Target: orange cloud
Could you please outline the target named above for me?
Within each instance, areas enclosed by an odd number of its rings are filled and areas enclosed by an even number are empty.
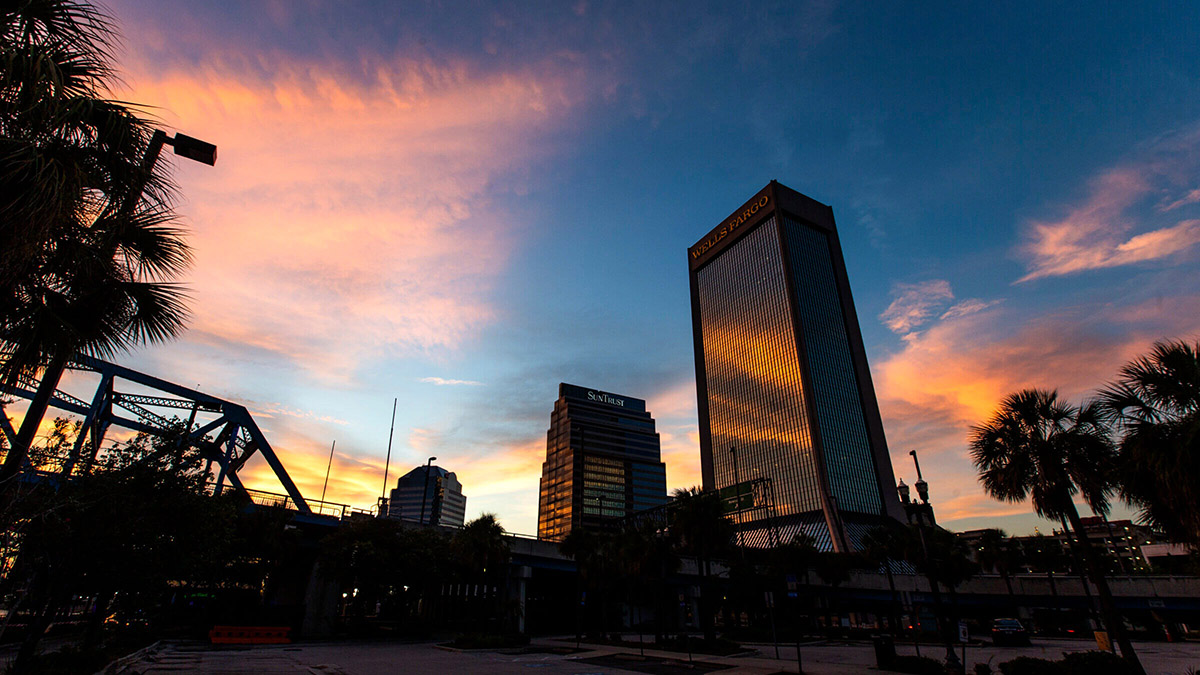
[[[1164,258],[1188,250],[1200,241],[1200,220],[1183,220],[1171,225],[1149,229],[1132,213],[1137,205],[1153,195],[1178,194],[1179,184],[1184,181],[1182,197],[1172,200],[1163,200],[1156,210],[1160,215],[1200,200],[1200,189],[1195,188],[1195,155],[1200,143],[1200,134],[1193,133],[1161,143],[1145,161],[1128,163],[1105,171],[1091,181],[1088,196],[1082,203],[1069,209],[1065,217],[1058,220],[1038,220],[1030,223],[1018,252],[1027,262],[1028,273],[1019,279],[1018,283],[1045,277],[1065,275],[1089,270],[1114,267]]]
[[[660,438],[661,458],[666,465],[668,494],[676,488],[691,487],[702,483],[699,452],[699,436],[696,421],[696,390],[694,380],[688,379],[674,386],[652,393],[647,400],[647,407],[655,419]]]
[[[218,144],[221,153],[216,168],[180,165],[177,171],[191,202],[180,207],[194,226],[193,329],[184,339],[218,346],[258,349],[284,357],[329,380],[345,379],[365,358],[436,354],[455,349],[495,316],[488,295],[522,234],[520,223],[500,212],[490,199],[497,191],[518,189],[523,167],[540,159],[539,137],[562,122],[579,99],[572,76],[547,64],[508,72],[481,74],[465,63],[441,63],[405,58],[350,64],[295,60],[272,54],[234,53],[207,61],[205,68],[159,70],[139,61],[129,65],[130,99],[159,105],[169,125]]]
[[[329,472],[328,486],[325,493],[325,501],[367,509],[375,505],[383,486],[384,460],[346,448],[336,451]],[[320,499],[329,461],[330,447],[290,434],[267,434],[273,449],[287,468],[288,474],[307,501],[315,502]],[[269,465],[260,457],[254,457],[238,474],[247,488],[276,493],[284,492]],[[393,484],[396,476],[394,469],[389,481]]]
[[[1068,399],[1079,401],[1113,378],[1120,366],[1147,350],[1154,341],[1163,337],[1200,333],[1200,295],[1158,299],[1133,307],[1087,306],[1024,320],[998,307],[966,316],[952,316],[907,337],[901,350],[876,361],[873,375],[897,475],[912,481],[911,459],[905,456],[910,449],[920,451],[922,468],[937,498],[939,488],[949,491],[937,503],[939,521],[990,513],[1003,516],[1013,508],[983,496],[968,454],[969,428],[989,418],[1004,395],[1026,387],[1058,389]]]

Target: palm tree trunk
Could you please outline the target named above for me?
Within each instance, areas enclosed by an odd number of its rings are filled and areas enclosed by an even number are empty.
[[[115,596],[114,592],[102,591],[97,595],[95,609],[89,618],[82,646],[82,651],[90,651],[98,644],[106,616]]]
[[[70,354],[61,354],[53,357],[44,372],[37,390],[27,409],[20,428],[0,470],[0,484],[5,483],[21,471],[39,427],[70,358]]]
[[[1125,631],[1122,618],[1117,611],[1106,579],[1096,563],[1087,534],[1074,503],[1068,502],[1067,517],[1078,538],[1082,556],[1092,582],[1096,585],[1100,601],[1102,613],[1106,627],[1119,646],[1123,657],[1132,665],[1137,673],[1144,675],[1145,671],[1141,664]]]
[[[60,610],[60,599],[58,595],[51,593],[44,604],[30,620],[26,633],[11,667],[11,672],[16,674],[29,672],[36,655],[38,645]]]
[[[891,560],[885,557],[884,564],[889,587],[891,600],[889,622],[890,620],[889,632],[895,635],[899,635],[899,599],[891,566]]]

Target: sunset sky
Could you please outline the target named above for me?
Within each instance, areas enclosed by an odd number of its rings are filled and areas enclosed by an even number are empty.
[[[367,507],[380,495],[393,397],[399,399],[392,453],[392,479],[433,455],[463,482],[469,518],[491,510],[511,532],[535,532],[538,481],[552,405],[562,380],[645,399],[658,424],[670,488],[700,483],[686,249],[772,178],[833,207],[897,475],[915,481],[908,450],[918,449],[941,523],[953,528],[996,526],[1023,533],[1039,525],[1027,505],[994,503],[978,487],[966,450],[968,427],[988,417],[1002,396],[1020,387],[1052,387],[1076,401],[1113,377],[1118,367],[1162,337],[1200,338],[1200,4],[913,3],[451,3],[123,0],[107,4],[124,36],[119,97],[151,107],[164,126],[219,145],[216,167],[173,161],[196,259],[189,280],[194,318],[179,341],[125,355],[118,362],[248,405],[305,495],[319,496],[331,441],[338,441],[328,498]],[[261,488],[278,490],[265,466],[252,467]]]

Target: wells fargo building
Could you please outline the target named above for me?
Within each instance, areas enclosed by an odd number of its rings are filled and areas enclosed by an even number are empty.
[[[823,550],[854,550],[863,534],[886,516],[903,520],[881,421],[831,208],[773,181],[688,251],[698,392],[702,472],[705,489],[719,489],[767,477],[774,507],[738,514],[744,541],[752,546],[791,541],[798,532],[809,535]]]
[[[538,539],[561,540],[576,527],[603,528],[612,521],[666,503],[665,464],[661,461],[659,436],[655,430],[655,422],[641,399],[561,383],[547,434],[547,453],[540,484]]]

